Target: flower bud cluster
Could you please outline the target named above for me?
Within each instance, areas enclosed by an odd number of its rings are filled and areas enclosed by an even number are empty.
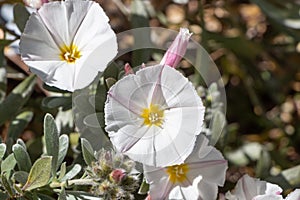
[[[137,176],[131,173],[131,172],[134,167],[135,163],[131,160],[120,153],[116,153],[112,150],[107,150],[101,149],[97,154],[98,160],[92,163],[87,169],[88,174],[91,178],[95,180],[96,184],[91,188],[91,192],[95,195],[99,196],[105,199],[134,199],[133,192],[136,191],[139,185],[139,180]]]

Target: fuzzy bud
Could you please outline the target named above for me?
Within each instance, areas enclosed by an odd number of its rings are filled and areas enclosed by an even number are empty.
[[[110,173],[110,177],[109,175],[111,181],[117,183],[123,182],[121,181],[124,180],[124,177],[125,179],[127,174],[125,170],[121,169],[116,169],[114,170]]]

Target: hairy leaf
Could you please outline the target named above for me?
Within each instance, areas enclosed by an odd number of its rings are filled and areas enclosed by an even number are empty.
[[[90,166],[93,161],[95,161],[94,152],[92,147],[90,143],[85,138],[81,138],[81,145],[83,157],[86,163],[86,164]]]
[[[22,189],[22,190],[29,191],[46,185],[48,182],[50,178],[51,170],[51,166],[52,158],[51,156],[47,156],[45,157],[39,158],[33,165],[31,169],[26,183]]]
[[[22,171],[29,172],[32,166],[32,164],[29,155],[24,147],[18,144],[14,144],[12,148],[15,159],[16,159],[19,170]]]
[[[57,163],[58,159],[59,149],[59,135],[55,122],[54,118],[50,114],[46,114],[46,115],[44,118],[44,133],[45,139],[46,151],[48,156],[52,156],[52,175],[55,176],[56,176]]]

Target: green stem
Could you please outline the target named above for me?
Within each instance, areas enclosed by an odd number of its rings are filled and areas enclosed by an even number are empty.
[[[75,179],[73,180],[66,181],[60,182],[52,182],[50,185],[51,188],[58,188],[67,186],[78,185],[94,185],[95,183],[96,182],[92,179]]]

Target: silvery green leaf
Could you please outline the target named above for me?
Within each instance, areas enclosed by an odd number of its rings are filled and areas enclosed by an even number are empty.
[[[264,178],[268,177],[270,173],[270,169],[272,164],[272,161],[268,151],[262,149],[260,157],[257,162],[255,171],[257,176],[263,179]]]
[[[13,179],[18,182],[22,184],[23,185],[25,184],[28,178],[29,173],[22,171],[18,171],[13,174]]]
[[[5,155],[6,149],[6,144],[5,143],[1,143],[0,146],[0,159],[1,161],[4,155]]]
[[[58,159],[59,149],[59,135],[55,122],[54,118],[50,114],[46,114],[44,118],[44,133],[45,139],[46,151],[48,156],[52,156],[52,175],[55,176],[56,176],[57,163]]]
[[[293,167],[282,171],[282,175],[291,186],[296,186],[300,184],[300,165],[298,165]]]
[[[24,111],[17,115],[15,119],[11,121],[10,125],[8,129],[8,137],[15,139],[13,140],[15,141],[21,134],[27,126],[32,119],[33,115],[33,112],[31,111]]]
[[[4,98],[5,100],[7,86],[6,71],[6,69],[0,65],[0,99],[0,103],[3,102]],[[3,54],[3,49],[0,48],[1,53]],[[0,58],[0,64],[2,63],[1,60],[2,61]]]
[[[45,97],[42,102],[42,104],[43,106],[51,109],[54,108],[63,107],[63,110],[68,110],[72,108],[72,96],[53,96],[49,97]]]
[[[144,178],[142,183],[139,189],[138,194],[144,195],[148,193],[149,189],[149,184],[147,183],[145,178]]]
[[[7,192],[12,198],[14,194],[13,190],[12,185],[5,175],[6,174],[2,174],[1,176],[1,180],[2,186],[4,186],[6,192]]]
[[[32,164],[29,155],[24,147],[18,144],[14,144],[16,145],[13,145],[12,149],[15,159],[16,159],[19,170],[22,171],[29,172],[32,166]]]
[[[1,164],[1,173],[8,172],[9,172],[14,169],[15,166],[17,162],[16,161],[14,157],[14,155],[12,152],[11,154],[7,156]]]
[[[66,173],[66,162],[62,163],[62,164],[60,168],[60,171],[58,179],[60,182],[61,180],[65,175]]]
[[[51,176],[52,158],[51,156],[45,156],[47,157],[38,158],[40,159],[36,160],[31,169],[26,183],[22,189],[23,190],[28,191],[44,186],[48,183]]]
[[[16,144],[18,144],[22,146],[25,150],[27,149],[26,145],[23,140],[19,138],[18,140],[17,138]]]
[[[66,191],[67,195],[67,200],[104,200],[103,198],[94,196],[91,194],[86,192],[78,191]]]
[[[69,146],[69,137],[66,135],[61,135],[59,138],[59,151],[58,155],[57,168],[59,168],[59,167],[63,161],[67,153]]]
[[[211,135],[209,144],[211,145],[215,145],[220,137],[226,124],[226,120],[225,116],[221,111],[217,110],[213,113],[213,116],[211,124]]]
[[[86,163],[86,164],[90,166],[93,161],[95,161],[94,151],[90,143],[85,138],[81,138],[81,145],[83,157]]]
[[[72,179],[73,178],[81,171],[81,166],[79,164],[75,164],[70,171],[69,170],[61,180],[61,182]]]
[[[11,92],[6,98],[0,105],[0,126],[4,124],[6,120],[8,120],[15,116],[27,101],[29,98],[34,88],[36,81],[36,76],[34,75],[30,75],[12,90]]]

